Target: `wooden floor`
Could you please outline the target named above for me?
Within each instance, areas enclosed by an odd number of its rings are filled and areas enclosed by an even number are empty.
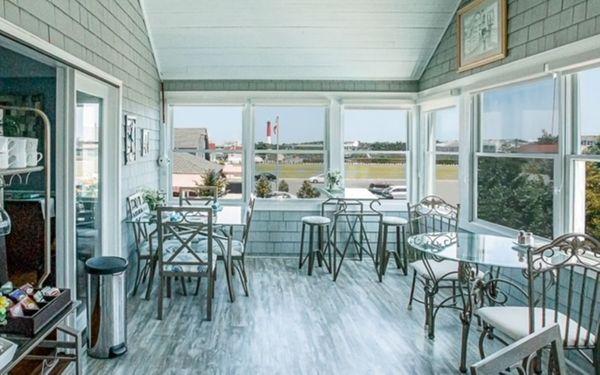
[[[460,324],[456,311],[442,311],[438,317],[436,340],[427,340],[423,326],[423,307],[417,303],[412,311],[406,309],[411,279],[392,268],[382,284],[378,282],[371,263],[351,261],[346,262],[337,282],[333,282],[330,275],[318,270],[309,278],[305,268],[299,272],[296,259],[268,258],[250,258],[249,262],[251,297],[243,297],[240,284],[236,282],[237,300],[232,305],[229,301],[221,268],[218,280],[213,321],[205,321],[205,287],[199,296],[183,296],[178,287],[172,301],[167,300],[163,322],[156,319],[156,299],[146,301],[137,296],[129,301],[128,353],[121,358],[109,360],[87,360],[88,373],[95,374],[364,374],[457,374],[460,345]],[[478,331],[472,326],[469,358],[471,362],[478,358],[475,351]],[[193,289],[191,282],[187,290]]]

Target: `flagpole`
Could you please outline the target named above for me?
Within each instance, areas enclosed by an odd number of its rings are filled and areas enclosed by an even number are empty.
[[[278,189],[279,181],[280,168],[279,167],[279,131],[280,133],[279,124],[279,116],[276,116],[275,122],[276,136],[276,186],[276,190]]]

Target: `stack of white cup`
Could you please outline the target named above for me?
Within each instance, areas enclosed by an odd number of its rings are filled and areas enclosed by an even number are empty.
[[[38,142],[38,138],[12,137],[0,136],[0,169],[16,169],[37,166],[43,155],[37,151]]]

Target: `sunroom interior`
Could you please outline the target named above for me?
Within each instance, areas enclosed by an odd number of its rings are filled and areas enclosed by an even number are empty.
[[[0,0],[0,341],[0,373],[23,374],[187,373],[244,374],[299,373],[395,374],[600,373],[600,291],[600,0],[461,0],[291,1],[91,0]]]

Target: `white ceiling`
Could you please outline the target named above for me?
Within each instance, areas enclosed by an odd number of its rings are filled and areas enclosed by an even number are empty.
[[[418,79],[444,32],[460,0],[212,0],[141,0],[162,79],[365,79]]]

